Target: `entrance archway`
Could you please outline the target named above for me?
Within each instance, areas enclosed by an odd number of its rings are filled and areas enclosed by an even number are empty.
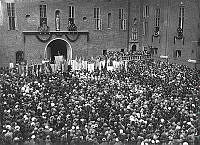
[[[46,45],[44,57],[46,59],[51,60],[51,63],[54,63],[55,57],[56,56],[58,56],[63,55],[64,59],[69,63],[69,62],[72,58],[72,50],[71,46],[66,40],[61,38],[56,38],[58,39],[54,39],[52,40]]]
[[[131,50],[133,54],[134,50],[135,52],[137,47],[134,43],[134,45],[132,45],[132,50]]]

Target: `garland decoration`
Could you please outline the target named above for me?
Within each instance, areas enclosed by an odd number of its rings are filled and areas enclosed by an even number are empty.
[[[49,31],[49,27],[45,24],[42,26],[38,27],[38,31],[41,32],[36,34],[36,38],[40,41],[44,43],[48,42],[52,37],[52,34],[47,31]]]
[[[75,31],[71,32],[67,33],[69,34],[65,34],[66,38],[71,42],[75,42],[79,37],[79,33]]]

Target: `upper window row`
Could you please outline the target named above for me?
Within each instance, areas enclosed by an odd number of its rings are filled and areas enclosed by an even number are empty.
[[[154,22],[154,26],[156,29],[155,28],[155,33],[159,34],[160,26],[161,12],[160,8],[156,7],[158,8],[155,8]],[[183,30],[184,18],[184,16],[185,10],[183,5],[181,5],[180,4],[179,9],[178,24],[181,29]],[[146,35],[148,31],[148,21],[145,20],[143,23],[143,35]],[[145,6],[144,9],[143,13],[143,17],[145,18],[149,16],[149,6]]]
[[[8,22],[9,31],[10,30],[15,30],[16,28],[16,16],[15,7],[15,3],[7,3]],[[100,8],[94,8],[94,29],[97,30],[102,30],[102,21],[100,13]],[[43,4],[39,6],[40,22],[40,26],[47,25],[47,5],[45,4]],[[128,29],[127,28],[127,19],[126,21],[125,16],[124,9],[119,9],[119,29],[124,30]],[[68,7],[69,11],[69,18],[73,19],[74,22],[75,16],[75,8],[74,6],[70,6]],[[111,13],[108,13],[107,18],[107,28],[111,28],[112,18],[112,17]],[[56,11],[55,15],[56,20],[56,24],[59,23],[60,23],[59,14],[61,14]],[[59,30],[59,28],[56,28],[56,30]]]

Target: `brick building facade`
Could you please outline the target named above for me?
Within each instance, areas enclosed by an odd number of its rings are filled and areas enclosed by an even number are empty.
[[[182,63],[199,68],[198,64],[200,57],[199,45],[200,33],[200,4],[199,0],[150,0],[55,0],[0,0],[0,66],[8,66],[9,62],[15,62],[21,59],[20,56],[23,54],[24,59],[31,63],[41,62],[45,58],[51,58],[53,53],[59,53],[58,47],[62,47],[65,49],[59,50],[61,54],[66,53],[66,58],[69,59],[79,57],[87,58],[93,56],[101,55],[104,49],[111,50],[119,50],[124,49],[130,51],[141,50],[146,49],[151,50],[154,58],[163,59],[161,56],[168,56],[168,61]],[[73,33],[68,31],[69,22],[69,18],[74,21],[78,31]],[[44,22],[48,27],[47,32],[43,32],[41,26]],[[189,63],[188,60],[194,60],[198,63]],[[177,28],[181,27],[180,32],[178,36]]]
[[[153,0],[155,1],[149,0],[143,0],[143,14],[141,23],[143,23],[143,31],[142,46],[145,47],[149,46],[153,53],[153,57],[159,59],[165,59],[165,61],[168,56],[168,61],[188,65],[192,67],[200,68],[200,26],[200,1],[198,0]]]

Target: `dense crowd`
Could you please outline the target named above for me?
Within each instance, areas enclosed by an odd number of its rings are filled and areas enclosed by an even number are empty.
[[[164,142],[173,144],[175,142],[199,143],[200,129],[200,124],[199,120],[200,114],[200,76],[198,72],[181,65],[170,64],[162,62],[140,61],[135,62],[129,62],[127,72],[124,69],[111,72],[100,71],[97,73],[90,73],[86,71],[78,71],[65,74],[60,72],[51,74],[42,74],[38,76],[31,75],[23,77],[16,73],[3,70],[0,74],[0,90],[1,126],[2,130],[1,135],[1,144],[21,143],[30,144],[50,144],[54,143],[61,144],[77,144],[86,141],[95,144],[105,144],[109,142],[111,144],[122,144],[128,142],[138,142],[155,144]]]

